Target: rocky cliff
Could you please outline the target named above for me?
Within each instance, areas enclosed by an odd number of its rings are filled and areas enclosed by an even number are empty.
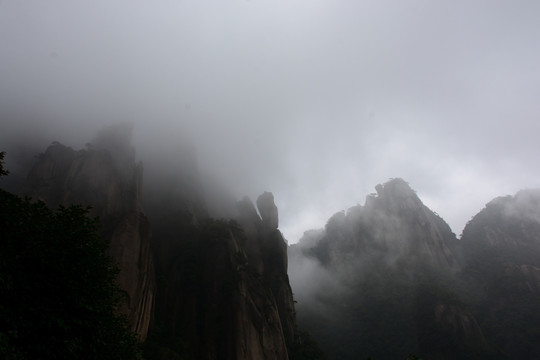
[[[131,130],[129,126],[121,125],[104,129],[85,150],[76,151],[59,143],[54,143],[46,149],[29,173],[26,190],[26,194],[35,199],[42,200],[51,207],[79,204],[91,207],[91,215],[99,217],[102,225],[102,233],[110,242],[110,253],[119,265],[118,283],[126,295],[126,304],[122,310],[127,316],[132,328],[143,341],[146,337],[151,319],[155,287],[153,263],[150,248],[151,231],[148,220],[142,211],[140,196],[142,183],[142,165],[134,162],[134,151],[130,145]]]
[[[247,234],[246,248],[248,261],[253,265],[265,284],[271,291],[276,303],[287,346],[291,347],[296,340],[296,322],[293,297],[288,275],[287,245],[281,233],[278,229],[278,211],[274,201],[273,194],[266,192],[257,198],[257,206],[261,219],[253,211],[253,205],[246,207],[252,211],[248,214],[241,212],[237,220],[245,228],[252,228],[256,231]],[[243,204],[239,204],[240,208],[244,208]]]
[[[287,275],[287,247],[277,227],[277,211],[271,194],[267,193],[259,199],[259,212],[264,213],[261,209],[272,208],[275,216],[269,224],[259,216],[252,202],[247,198],[238,203],[238,219],[234,220],[195,219],[185,211],[172,211],[180,216],[170,228],[155,238],[155,245],[162,250],[155,254],[159,264],[156,321],[153,332],[153,341],[149,350],[150,356],[157,358],[227,359],[289,359],[289,348],[295,344],[297,331],[292,294]]]
[[[278,211],[271,193],[265,193],[257,199],[257,209],[248,198],[236,204],[231,220],[217,220],[210,218],[193,153],[186,152],[169,159],[158,159],[149,180],[150,185],[142,189],[142,164],[135,164],[135,152],[131,145],[131,126],[119,125],[104,129],[82,150],[77,151],[56,142],[49,146],[30,170],[25,193],[35,199],[42,200],[51,207],[79,204],[91,207],[91,215],[100,217],[102,235],[110,241],[110,252],[120,267],[118,282],[127,297],[123,311],[142,342],[146,339],[145,358],[153,359],[289,359],[290,351],[302,348],[297,329],[292,293],[287,273],[287,246],[278,228]]]

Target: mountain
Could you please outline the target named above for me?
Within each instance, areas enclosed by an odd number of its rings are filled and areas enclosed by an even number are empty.
[[[301,241],[290,248],[290,274],[297,301],[299,326],[311,332],[332,359],[352,359],[371,357],[375,359],[404,359],[412,352],[424,359],[468,359],[491,358],[496,352],[489,344],[467,301],[467,283],[461,279],[460,242],[441,218],[425,206],[403,179],[393,179],[384,184],[375,186],[377,193],[368,196],[364,205],[359,205],[331,217],[323,230],[307,232]]]
[[[117,125],[103,129],[83,150],[76,150],[55,142],[42,153],[30,170],[24,189],[25,195],[44,202],[52,208],[77,204],[91,207],[90,214],[99,217],[102,227],[102,236],[110,242],[110,253],[121,269],[117,279],[126,296],[123,312],[144,346],[144,357],[150,359],[301,359],[305,351],[318,351],[310,339],[298,331],[292,292],[287,273],[287,245],[278,227],[278,211],[271,193],[266,192],[257,199],[256,206],[247,198],[228,205],[229,219],[211,218],[194,154],[187,151],[167,159],[158,160],[167,166],[149,166],[152,171],[143,190],[143,164],[135,162],[135,151],[131,144],[131,126]]]
[[[359,263],[358,258],[362,257],[363,262],[383,261],[388,263],[399,262],[416,263],[449,271],[456,268],[456,260],[450,250],[456,241],[455,236],[445,222],[423,204],[413,190],[401,179],[393,179],[387,183],[376,187],[377,194],[368,195],[364,206],[359,205],[351,208],[346,212],[337,213],[329,219],[325,229],[325,237],[319,241],[317,248],[327,250],[318,256],[321,262],[330,266],[337,265],[345,259],[355,263]]]

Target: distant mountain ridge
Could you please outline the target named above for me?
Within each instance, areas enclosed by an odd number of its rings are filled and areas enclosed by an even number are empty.
[[[443,219],[427,208],[403,179],[393,179],[384,184],[376,186],[377,194],[368,195],[365,204],[334,215],[328,221],[324,230],[307,232],[298,244],[292,245],[289,252],[291,282],[298,300],[297,309],[300,326],[312,332],[331,359],[352,359],[360,357],[379,359],[406,358],[408,353],[416,353],[423,359],[478,359],[507,358],[534,359],[539,349],[535,343],[540,305],[538,290],[540,248],[540,190],[521,191],[513,197],[500,198],[491,202],[466,225],[461,240],[457,239]],[[321,325],[330,322],[332,331]],[[510,324],[498,324],[499,319]]]

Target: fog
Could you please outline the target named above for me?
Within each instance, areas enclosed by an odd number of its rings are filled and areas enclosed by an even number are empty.
[[[134,124],[137,157],[147,163],[156,157],[189,147],[195,149],[201,172],[219,178],[237,197],[273,191],[280,214],[280,228],[290,243],[296,243],[306,229],[322,227],[331,215],[363,201],[376,184],[396,176],[407,180],[427,206],[439,213],[458,235],[466,222],[493,198],[540,185],[540,172],[537,159],[540,116],[540,3],[536,1],[463,1],[399,0],[350,2],[344,1],[119,1],[30,1],[2,0],[0,4],[0,145],[7,152],[6,167],[16,167],[17,156],[10,157],[9,150],[22,143],[40,151],[53,140],[81,148],[102,126],[124,120]]]

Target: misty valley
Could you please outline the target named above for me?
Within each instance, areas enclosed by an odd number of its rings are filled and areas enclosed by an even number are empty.
[[[253,201],[246,197],[238,199],[200,173],[194,152],[187,148],[151,163],[138,163],[132,141],[132,125],[122,124],[105,127],[82,149],[74,149],[56,141],[37,155],[16,147],[2,149],[0,184],[0,357],[7,359],[66,358],[123,359],[369,359],[538,359],[540,346],[540,190],[523,190],[514,195],[495,198],[469,221],[458,238],[443,219],[427,207],[405,180],[396,177],[374,187],[377,192],[366,196],[365,203],[334,214],[322,229],[307,229],[299,242],[290,245],[279,230],[279,217],[273,194],[265,191]]]

